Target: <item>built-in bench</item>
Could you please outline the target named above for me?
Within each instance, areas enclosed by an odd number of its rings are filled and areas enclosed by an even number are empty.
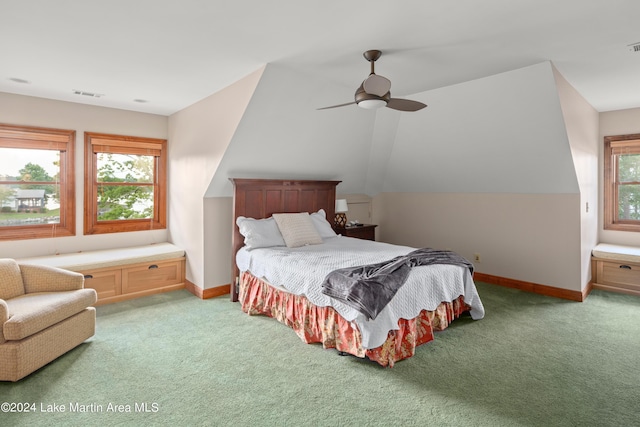
[[[640,295],[640,247],[636,247],[601,243],[592,250],[592,284],[594,288],[636,295]]]
[[[97,305],[126,300],[142,296],[185,288],[185,252],[173,244],[165,242],[150,245],[115,249],[91,251],[17,259],[18,263],[45,265],[82,273],[85,277],[85,287],[95,288],[99,296]]]

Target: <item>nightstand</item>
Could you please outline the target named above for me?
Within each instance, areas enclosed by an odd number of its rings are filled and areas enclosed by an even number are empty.
[[[351,237],[368,240],[375,240],[375,229],[378,225],[370,224],[364,224],[360,226],[345,227],[343,228],[334,226],[334,231],[338,234],[340,234],[347,237]]]

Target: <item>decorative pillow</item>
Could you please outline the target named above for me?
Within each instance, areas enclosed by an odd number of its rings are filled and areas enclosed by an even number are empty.
[[[303,213],[279,214],[273,214],[273,217],[283,237],[287,247],[293,248],[307,245],[322,244],[323,242],[309,214],[305,212]]]
[[[272,217],[264,219],[256,219],[239,216],[236,221],[240,232],[244,239],[244,243],[248,250],[257,248],[281,246],[286,246],[286,244],[276,222]]]
[[[333,229],[330,224],[326,219],[326,214],[323,208],[319,210],[320,211],[310,214],[310,216],[314,225],[322,238],[335,237],[337,235]]]

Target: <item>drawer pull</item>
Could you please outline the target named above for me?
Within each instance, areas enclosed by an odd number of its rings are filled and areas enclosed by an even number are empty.
[[[157,269],[158,267],[158,266],[154,264],[155,265],[151,265],[147,268],[150,269]]]
[[[83,276],[85,277],[83,278],[88,279],[92,279],[93,277],[93,275],[89,274]]]
[[[619,268],[622,269],[626,269],[630,270],[632,269],[631,266],[627,265],[620,265]]]

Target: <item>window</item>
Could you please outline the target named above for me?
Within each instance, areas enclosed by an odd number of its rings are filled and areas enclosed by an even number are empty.
[[[75,200],[74,155],[75,131],[8,125],[0,124],[0,240],[10,240],[61,237],[75,235]]]
[[[640,134],[629,135],[609,136],[604,138],[604,227],[606,229],[626,231],[640,231]]]
[[[166,228],[166,140],[92,133],[85,133],[85,205],[84,234],[96,234],[161,229]]]

